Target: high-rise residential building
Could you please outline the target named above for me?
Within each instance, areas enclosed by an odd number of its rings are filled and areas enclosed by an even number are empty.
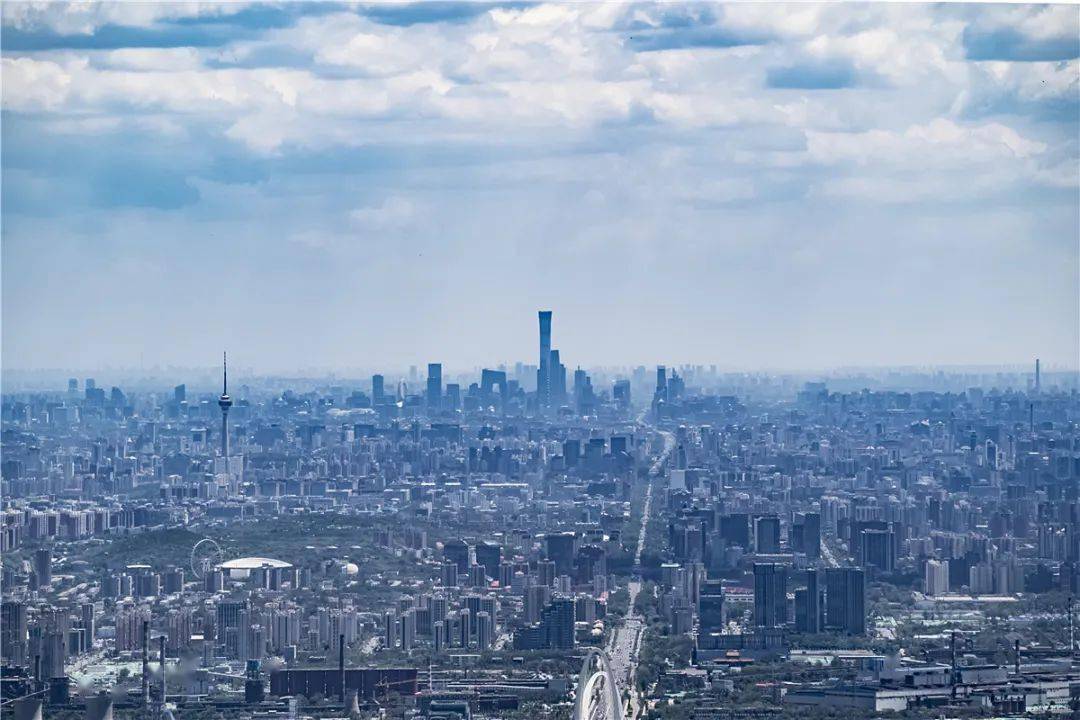
[[[0,606],[0,656],[5,662],[21,666],[26,660],[28,637],[27,607],[24,603],[12,600],[4,600]]]
[[[397,638],[397,616],[393,610],[385,612],[383,619],[383,640],[385,648],[392,648],[396,646]]]
[[[94,603],[82,603],[80,606],[80,621],[85,633],[86,646],[88,649],[93,646],[94,640],[96,633],[96,611]]]
[[[823,628],[823,618],[822,589],[820,585],[820,572],[815,569],[809,569],[807,573],[807,587],[795,591],[795,628],[797,632],[810,633],[820,633]]]
[[[426,391],[426,401],[428,410],[437,410],[441,408],[442,392],[442,367],[440,363],[428,363],[428,369]]]
[[[537,398],[539,407],[544,408],[550,405],[550,371],[551,349],[551,331],[552,311],[539,311],[538,315],[539,321],[539,367],[537,373]]]
[[[865,581],[864,572],[860,567],[826,568],[826,624],[829,628],[854,635],[865,635]]]
[[[754,624],[761,627],[776,627],[787,623],[787,567],[778,563],[755,563],[753,567],[754,581]]]
[[[51,548],[43,547],[36,550],[34,554],[33,570],[37,577],[39,586],[43,587],[51,585],[52,579],[52,552]]]
[[[459,646],[465,648],[470,646],[472,631],[471,614],[469,610],[464,608],[458,611]]]
[[[946,594],[950,590],[949,577],[949,563],[947,560],[941,561],[932,559],[927,561],[925,569],[925,582],[924,586],[925,594],[931,596],[936,596]]]
[[[378,406],[383,404],[385,396],[384,376],[380,374],[374,374],[371,381],[372,387],[372,404]]]
[[[401,649],[407,652],[413,649],[416,643],[416,632],[417,628],[415,608],[410,608],[402,614],[400,619],[401,641]]]

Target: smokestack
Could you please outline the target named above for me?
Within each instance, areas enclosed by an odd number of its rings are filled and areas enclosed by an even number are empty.
[[[42,720],[43,716],[42,709],[43,704],[40,699],[31,697],[24,697],[15,701],[14,706],[14,716],[15,720]]]
[[[344,649],[345,643],[345,636],[343,633],[339,635],[339,673],[341,684],[341,700],[344,707],[345,701],[345,653]]]
[[[1015,674],[1019,677],[1021,670],[1020,645],[1020,640],[1016,639],[1014,642],[1014,652]]]
[[[1040,361],[1037,357],[1036,359],[1035,364],[1035,391],[1036,393],[1040,392],[1041,386]]]
[[[952,695],[954,699],[956,692],[957,676],[956,640],[958,636],[954,630],[951,634],[951,679]]]
[[[113,699],[107,695],[100,695],[87,698],[86,703],[86,720],[113,720]]]
[[[159,636],[160,659],[161,671],[160,694],[160,699],[163,713],[164,715],[164,710],[166,695],[166,680],[165,667],[166,663],[165,648],[165,643],[166,639],[165,635]]]
[[[144,620],[142,624],[142,694],[144,706],[149,708],[150,700],[149,667],[148,632],[149,622]]]

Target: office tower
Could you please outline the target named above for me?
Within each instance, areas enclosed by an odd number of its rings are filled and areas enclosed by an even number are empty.
[[[447,558],[441,567],[441,585],[445,587],[452,587],[457,585],[458,581],[457,577],[458,571],[457,563]]]
[[[379,374],[374,374],[371,381],[372,387],[372,403],[376,406],[383,404],[385,395],[384,394],[384,377]]]
[[[224,646],[234,657],[238,655],[239,647],[241,643],[240,634],[248,614],[248,605],[246,601],[223,601],[217,604],[215,616],[216,620],[215,624],[217,643],[219,647]]]
[[[493,391],[497,386],[499,391],[500,403],[504,410],[509,392],[507,382],[505,371],[486,369],[482,369],[481,375],[480,394],[481,403],[486,407],[494,405],[495,401],[495,397]]]
[[[826,568],[826,627],[850,634],[857,635],[865,634],[865,581],[864,572],[860,567]]]
[[[755,527],[755,532],[756,552],[762,554],[775,554],[780,552],[780,521],[778,517],[774,516],[764,516],[757,519]]]
[[[489,541],[482,541],[476,544],[474,551],[477,563],[484,567],[486,575],[493,578],[500,578],[499,567],[501,563],[501,554],[502,550],[501,546],[497,543]]]
[[[891,531],[869,529],[862,531],[861,554],[860,563],[866,566],[874,567],[883,572],[892,572],[895,565],[894,536]]]
[[[524,604],[524,615],[525,623],[529,625],[539,622],[543,608],[547,605],[550,600],[551,594],[551,589],[548,585],[539,584],[528,586],[525,591]]]
[[[539,407],[544,408],[550,404],[550,373],[551,345],[551,329],[552,311],[538,311],[540,340],[539,357],[540,363],[537,376],[537,397]]]
[[[822,591],[820,584],[819,571],[812,569],[807,571],[807,587],[795,591],[795,628],[797,632],[810,633],[820,633],[822,629]]]
[[[41,661],[40,672],[41,678],[51,681],[57,678],[64,677],[64,668],[66,656],[66,634],[62,630],[50,629],[42,633],[41,640]]]
[[[26,660],[28,637],[27,607],[24,603],[11,600],[4,600],[0,606],[0,656],[7,663],[21,666]]]
[[[754,618],[756,626],[765,627],[775,627],[787,623],[787,566],[775,563],[755,563],[753,567],[754,579]]]
[[[706,580],[701,585],[698,600],[698,614],[701,631],[705,633],[722,630],[724,624],[723,591],[719,580]]]
[[[742,513],[721,516],[720,525],[722,538],[730,545],[736,545],[748,550],[750,549],[749,541],[750,535],[750,522],[748,514]]]
[[[931,559],[927,561],[925,569],[925,582],[924,589],[926,595],[933,596],[943,595],[948,592],[950,588],[949,581],[949,561],[940,561]]]
[[[572,531],[545,535],[545,558],[555,563],[555,575],[572,575],[576,536]]]
[[[433,627],[433,648],[435,653],[440,653],[444,650],[445,638],[444,621],[440,620],[435,620]]]
[[[578,413],[582,415],[588,415],[592,414],[595,399],[592,386],[591,380],[585,371],[579,368],[574,372],[574,389],[573,387],[575,407]]]
[[[442,391],[442,367],[440,363],[428,363],[428,369],[426,395],[427,406],[429,410],[437,410],[441,407]]]
[[[88,649],[93,646],[96,630],[96,615],[94,603],[84,603],[80,605],[80,621],[86,635],[86,646]]]
[[[613,398],[617,406],[622,410],[630,409],[631,403],[631,384],[629,380],[619,380],[615,382],[613,393]]]
[[[222,416],[221,429],[221,451],[222,457],[227,458],[230,456],[229,449],[229,431],[228,418],[229,410],[233,403],[227,391],[227,356],[223,353],[223,391],[218,401]]]
[[[174,387],[174,401],[178,404],[182,403],[186,401],[186,385],[181,384]]]
[[[38,548],[34,554],[34,558],[33,569],[38,579],[39,586],[43,587],[51,585],[52,575],[51,577],[52,552],[50,548]]]
[[[548,371],[549,372],[548,387],[548,392],[549,404],[553,406],[560,406],[566,401],[566,370],[565,365],[561,363],[559,350],[553,348],[550,355]]]
[[[450,563],[454,564],[458,573],[463,574],[467,573],[471,564],[470,560],[471,550],[470,546],[463,540],[449,540],[444,545],[443,551],[444,561]]]
[[[542,611],[540,622],[546,648],[554,649],[573,648],[575,644],[574,624],[576,614],[575,601],[571,598],[562,597],[553,599],[549,605]]]
[[[69,396],[77,395],[78,391],[78,380],[75,378],[70,378],[68,381],[68,392]]]
[[[803,537],[803,552],[811,559],[816,559],[820,557],[821,553],[821,517],[819,513],[806,513],[803,517],[802,529]]]
[[[555,562],[548,560],[542,560],[537,562],[536,572],[537,578],[537,583],[549,587],[553,587],[557,576]]]
[[[460,385],[455,383],[449,383],[446,387],[446,409],[453,411],[458,411],[461,407],[461,398]]]
[[[476,624],[477,648],[482,651],[487,650],[491,648],[494,630],[492,618],[488,612],[481,611],[476,614]]]

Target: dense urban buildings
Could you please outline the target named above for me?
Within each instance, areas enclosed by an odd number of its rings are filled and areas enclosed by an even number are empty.
[[[57,390],[8,389],[3,398],[2,641],[4,696],[13,706],[42,701],[50,713],[78,713],[109,703],[117,716],[187,715],[212,707],[236,717],[262,717],[276,710],[324,717],[377,714],[380,708],[427,716],[569,713],[567,691],[602,694],[604,682],[574,683],[580,664],[605,651],[595,671],[625,690],[626,713],[665,716],[674,697],[697,717],[813,713],[840,705],[866,717],[892,709],[922,714],[1069,710],[1078,689],[1072,597],[1080,590],[1080,405],[1076,373],[1006,371],[984,375],[904,372],[823,379],[722,373],[703,366],[575,370],[571,388],[552,338],[552,312],[539,313],[540,362],[448,374],[442,365],[329,381],[243,377],[215,388],[138,378],[130,388],[74,378]]]

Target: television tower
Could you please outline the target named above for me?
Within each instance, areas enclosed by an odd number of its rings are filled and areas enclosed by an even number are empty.
[[[218,401],[222,413],[221,440],[221,451],[223,457],[229,458],[229,439],[228,416],[229,410],[232,405],[232,400],[228,394],[227,389],[227,354],[223,352],[223,391]]]

